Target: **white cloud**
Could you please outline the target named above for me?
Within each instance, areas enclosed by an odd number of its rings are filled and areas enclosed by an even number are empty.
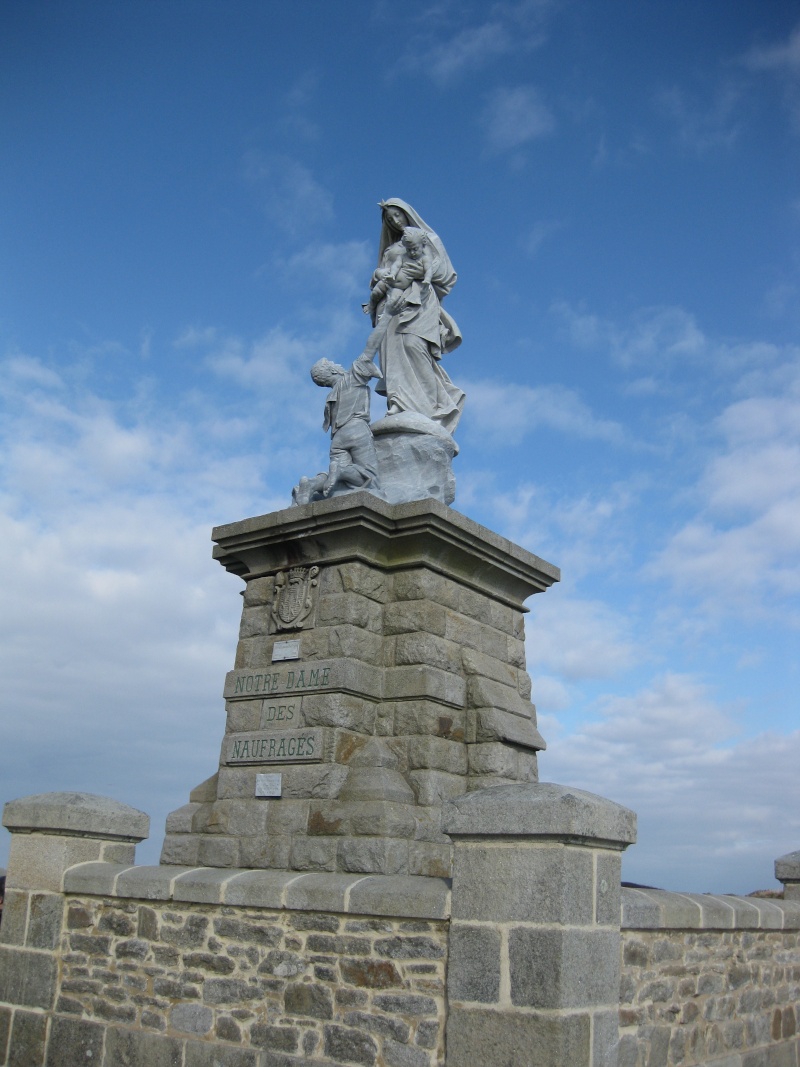
[[[592,601],[553,592],[534,598],[530,605],[531,613],[526,624],[528,663],[532,670],[541,669],[569,682],[587,679],[601,679],[620,674],[633,665],[637,650],[630,634],[628,621],[608,605],[599,601]]]
[[[667,674],[632,696],[610,697],[597,708],[602,717],[585,723],[575,731],[551,736],[548,750],[540,758],[540,777],[591,790],[634,809],[638,813],[640,846],[631,848],[624,859],[624,876],[630,880],[685,891],[747,892],[773,885],[772,860],[795,847],[800,831],[800,732],[740,737],[736,720],[701,682],[689,675]],[[764,872],[755,885],[752,880],[754,869]]]
[[[423,71],[436,83],[444,87],[462,76],[485,67],[505,56],[534,49],[542,45],[546,39],[544,27],[554,5],[552,0],[522,0],[516,3],[495,3],[488,8],[488,18],[469,24],[468,10],[463,3],[449,10],[446,5],[427,7],[419,22],[419,29],[405,49],[399,65],[401,69]],[[396,20],[395,8],[390,8],[388,20]],[[453,32],[454,22],[460,27]]]
[[[747,65],[756,70],[768,70],[789,72],[800,76],[800,24],[791,33],[786,43],[757,47],[749,52],[746,58]]]
[[[531,141],[551,133],[555,127],[555,119],[549,108],[545,105],[536,89],[531,86],[520,86],[513,88],[498,88],[491,94],[481,116],[481,120],[490,150],[498,153],[518,148]]]
[[[518,444],[527,435],[543,428],[554,429],[566,434],[585,439],[593,439],[618,444],[624,440],[624,430],[616,421],[597,418],[576,392],[559,385],[533,387],[515,384],[503,385],[489,380],[463,383],[470,399],[465,424],[484,441],[490,441],[496,444]]]
[[[427,69],[433,79],[442,83],[449,81],[466,70],[472,70],[484,66],[493,60],[506,54],[511,50],[513,42],[509,29],[502,22],[490,21],[477,26],[467,27],[456,34],[445,44],[436,46],[429,51],[420,65]]]
[[[800,623],[800,606],[795,599],[800,591],[800,364],[794,364],[794,376],[780,395],[758,395],[730,404],[714,422],[721,443],[709,459],[698,482],[696,496],[703,502],[697,512],[675,533],[647,569],[650,574],[669,578],[679,589],[701,599],[709,611],[779,612],[786,622]]]
[[[744,58],[744,63],[750,70],[775,75],[783,87],[785,102],[794,130],[800,132],[800,24],[793,29],[786,42],[765,46],[754,47]]]
[[[3,362],[3,381],[15,387],[20,385],[26,388],[39,387],[50,389],[61,389],[64,384],[61,376],[51,369],[46,367],[40,360],[20,353],[11,356]],[[7,392],[8,386],[0,383],[0,392]]]
[[[370,296],[368,283],[374,265],[372,248],[367,241],[351,241],[338,243],[314,243],[293,255],[277,267],[281,271],[287,271],[305,279],[320,290],[330,292],[338,296],[361,296],[364,301]]]
[[[576,310],[564,302],[553,305],[551,310],[563,320],[568,339],[577,347],[587,349],[605,349],[618,365],[625,367],[651,364],[658,365],[677,358],[696,361],[708,355],[709,343],[693,315],[678,307],[648,308],[640,309],[632,315],[629,324],[621,327],[596,315]]]
[[[331,193],[317,180],[309,169],[297,160],[285,155],[269,154],[259,150],[251,150],[243,159],[243,175],[256,192],[260,205],[268,217],[283,230],[293,235],[306,232],[333,219],[333,199]]]
[[[797,346],[780,346],[770,342],[728,340],[710,337],[699,324],[695,315],[678,306],[648,307],[637,309],[622,324],[572,306],[562,301],[551,305],[551,312],[562,320],[564,337],[577,348],[606,355],[622,368],[636,372],[647,371],[647,376],[638,378],[632,384],[633,392],[638,388],[645,392],[663,391],[666,379],[677,369],[690,369],[694,374],[705,372],[741,376],[745,371],[774,373],[789,360],[797,358]]]
[[[166,812],[184,802],[191,786],[214,770],[214,752],[225,723],[220,680],[231,665],[240,603],[237,582],[212,561],[209,534],[213,521],[252,512],[258,489],[251,470],[238,472],[214,447],[201,424],[193,425],[166,405],[130,423],[130,410],[77,389],[67,390],[61,378],[44,369],[32,376],[16,361],[2,369],[8,399],[0,430],[5,457],[0,484],[0,587],[4,591],[0,624],[0,672],[4,680],[0,718],[0,771],[6,798],[59,789],[86,790],[122,798],[152,813],[154,843],[143,854],[155,860]],[[11,380],[51,387],[57,400],[27,389],[8,397]]]
[[[703,153],[716,148],[731,148],[741,133],[740,113],[742,96],[741,88],[728,83],[717,87],[710,100],[691,99],[686,89],[676,86],[660,91],[655,100],[660,112],[673,123],[679,144],[696,152]]]
[[[525,238],[523,238],[522,245],[526,253],[532,258],[537,256],[543,244],[551,238],[558,230],[562,228],[562,223],[555,220],[542,220],[533,225]]]
[[[353,351],[352,337],[361,323],[353,312],[331,314],[319,332],[311,334],[299,334],[277,326],[253,342],[234,336],[216,337],[205,358],[207,365],[219,376],[240,385],[266,393],[287,392],[307,383],[310,366],[322,356],[349,363],[359,354],[360,348]],[[302,418],[303,404],[297,404],[297,415]]]

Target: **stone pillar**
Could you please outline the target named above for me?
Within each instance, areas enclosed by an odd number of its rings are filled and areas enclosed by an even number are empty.
[[[782,882],[784,887],[784,900],[800,900],[800,851],[796,851],[778,858],[775,862],[775,876],[777,880]]]
[[[447,1067],[473,1067],[477,1064],[513,1067],[616,1067],[617,1057],[620,968],[620,852],[635,840],[635,813],[599,796],[553,784],[531,783],[490,788],[454,799],[444,810],[443,828],[454,842],[451,932],[448,971]]]
[[[149,835],[149,817],[142,812],[107,798],[81,793],[52,793],[25,797],[5,804],[2,823],[12,834],[3,916],[0,926],[0,1064],[7,1044],[9,1063],[42,1064],[44,1060],[49,1012],[53,1011],[58,969],[57,955],[60,944],[64,911],[63,880],[65,871],[76,864],[95,861],[133,864],[136,844]]]

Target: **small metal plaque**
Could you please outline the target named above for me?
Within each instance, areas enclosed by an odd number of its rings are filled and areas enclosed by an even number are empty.
[[[300,658],[300,640],[287,641],[275,642],[272,653],[272,662],[292,660],[296,660]]]
[[[255,797],[281,797],[282,793],[282,775],[279,773],[260,773],[256,775],[256,780]]]

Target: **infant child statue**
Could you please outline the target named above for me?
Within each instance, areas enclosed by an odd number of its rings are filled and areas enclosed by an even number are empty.
[[[365,313],[370,313],[374,324],[378,306],[391,289],[405,291],[412,288],[414,284],[419,283],[423,286],[430,285],[434,267],[434,256],[425,231],[417,227],[409,226],[404,228],[401,239],[387,249],[384,257],[390,266],[378,268],[373,275],[374,280],[369,302],[362,306]]]

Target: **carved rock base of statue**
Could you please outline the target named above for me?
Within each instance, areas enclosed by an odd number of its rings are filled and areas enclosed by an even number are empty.
[[[225,679],[226,724],[217,773],[190,793],[190,802],[168,816],[162,863],[193,866],[451,877],[452,844],[441,828],[442,808],[450,798],[494,786],[537,781],[537,752],[543,748],[525,666],[523,601],[559,579],[558,569],[434,500],[392,505],[365,490],[216,528],[214,558],[246,583],[235,666]],[[426,435],[407,433],[404,437],[425,442]]]
[[[450,506],[455,498],[455,480],[452,469],[452,460],[459,450],[452,436],[434,421],[413,411],[385,416],[371,426],[378,455],[380,475],[380,494],[388,503],[396,504],[432,498]]]

